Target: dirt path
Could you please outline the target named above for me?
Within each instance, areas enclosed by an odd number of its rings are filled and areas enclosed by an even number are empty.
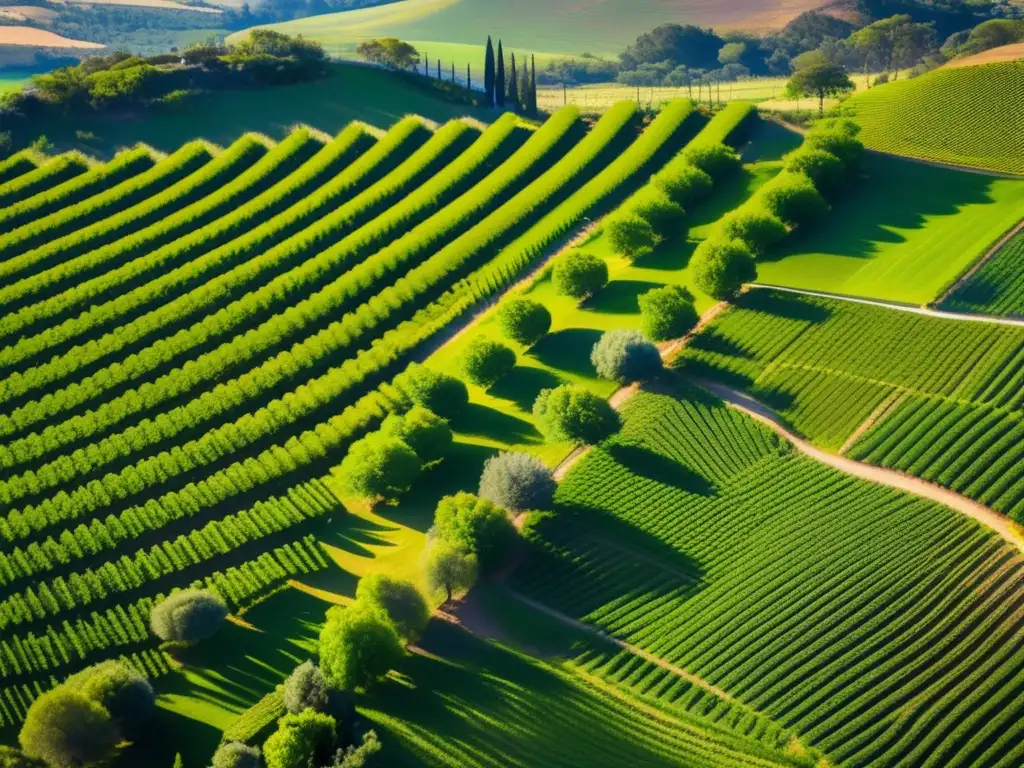
[[[1024,327],[1024,319],[986,315],[948,312],[919,306],[824,292],[800,289],[761,283],[747,285],[752,289],[765,289],[803,295],[814,296],[848,302],[875,306],[893,310],[943,319],[964,322],[977,322],[1020,327]]]
[[[904,391],[898,391],[885,398],[866,420],[859,425],[838,450],[839,456],[844,456],[856,443],[863,434],[887,414],[897,408],[907,395]]]
[[[789,431],[777,414],[750,396],[723,384],[702,379],[689,378],[695,383],[708,390],[731,406],[764,424],[794,445],[801,453],[850,475],[894,488],[938,502],[974,519],[994,531],[1020,551],[1024,551],[1024,540],[1012,525],[1010,520],[988,508],[953,491],[900,472],[859,462],[821,450]]]
[[[1018,224],[1007,232],[966,272],[947,290],[937,299],[931,302],[929,306],[939,306],[977,273],[983,265],[999,252],[1005,244],[1024,229],[1024,218]]]

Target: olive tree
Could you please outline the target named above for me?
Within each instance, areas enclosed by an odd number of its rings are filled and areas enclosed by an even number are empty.
[[[446,541],[433,539],[426,550],[424,566],[428,587],[433,595],[443,590],[447,601],[451,600],[454,594],[466,591],[472,587],[477,577],[478,567],[477,556],[459,548]]]
[[[430,609],[423,595],[412,582],[378,572],[365,576],[358,582],[356,592],[356,601],[379,607],[393,623],[405,644],[415,642],[426,628],[430,617]]]
[[[544,509],[551,506],[556,486],[550,469],[534,455],[523,452],[503,452],[488,459],[484,465],[479,484],[479,496],[503,508],[517,512],[530,509]]]
[[[465,407],[469,400],[468,389],[462,380],[454,376],[436,371],[419,363],[412,363],[396,380],[397,385],[414,403],[422,406],[444,418],[453,418]]]
[[[533,413],[541,431],[549,441],[595,444],[618,430],[620,426],[619,416],[606,400],[577,385],[566,384],[552,389],[545,389],[540,392],[533,406]]]
[[[391,414],[383,422],[380,430],[383,435],[396,438],[407,444],[417,455],[421,462],[428,464],[439,461],[446,455],[453,441],[452,431],[445,420],[418,404],[404,414]]]
[[[220,745],[214,754],[212,762],[212,768],[263,768],[262,756],[260,749],[237,741],[232,741]]]
[[[721,232],[727,240],[739,239],[745,243],[755,257],[762,256],[785,237],[788,232],[785,224],[780,218],[769,211],[759,207],[745,206],[728,216],[722,223]]]
[[[787,224],[793,226],[809,224],[814,220],[822,217],[828,210],[828,206],[813,182],[809,177],[802,173],[785,172],[779,175],[773,183],[765,188],[761,195],[761,201],[768,210]]]
[[[485,571],[491,571],[504,562],[517,537],[517,533],[507,512],[490,501],[465,491],[441,498],[435,510],[434,521],[431,531],[433,536],[449,543],[458,548],[476,555],[481,568]]]
[[[635,198],[631,206],[632,212],[648,223],[656,235],[663,239],[672,237],[680,233],[685,216],[684,208],[672,200],[662,191],[656,187],[649,187]]]
[[[641,315],[641,327],[645,335],[654,341],[661,342],[682,337],[691,331],[696,325],[699,319],[695,306],[693,296],[688,289],[675,285],[668,285],[653,289],[637,297]]]
[[[498,322],[503,334],[508,338],[529,348],[550,331],[552,321],[551,314],[544,305],[539,302],[524,298],[514,298],[503,303],[497,314]]]
[[[606,228],[612,248],[616,253],[629,259],[636,259],[650,253],[658,243],[660,239],[649,222],[634,214],[628,214],[614,217]]]
[[[336,606],[327,611],[327,620],[319,635],[319,648],[320,666],[329,684],[347,691],[367,688],[398,664],[404,654],[397,629],[388,617],[379,607],[357,601],[346,607]]]
[[[117,660],[108,660],[86,668],[68,677],[63,685],[80,692],[102,705],[111,715],[125,736],[133,738],[139,735],[142,726],[151,716],[155,709],[155,693],[148,679],[132,666]]]
[[[307,660],[295,668],[286,680],[283,687],[283,697],[285,706],[289,713],[297,713],[307,709],[311,709],[322,712],[327,711],[330,701],[330,692],[326,679],[318,666],[311,661]]]
[[[484,337],[477,337],[466,349],[463,359],[463,369],[471,382],[481,387],[488,388],[510,372],[516,365],[516,354],[510,347]]]
[[[228,614],[228,608],[222,599],[216,594],[208,590],[186,589],[175,592],[154,606],[150,616],[151,629],[157,637],[166,642],[178,642],[192,645],[213,636],[218,630]]]
[[[340,465],[336,470],[351,493],[372,503],[384,499],[394,499],[408,490],[421,472],[421,460],[413,449],[400,439],[378,433],[372,434],[352,444]]]
[[[693,255],[690,262],[696,286],[705,293],[717,299],[728,299],[736,295],[744,283],[750,282],[756,278],[756,267],[750,250],[743,241],[736,239],[731,240],[710,238],[699,245]]]
[[[594,294],[607,284],[609,276],[606,263],[598,257],[581,251],[572,251],[556,260],[552,272],[552,279],[556,290],[559,294],[582,300]]]
[[[105,762],[121,738],[116,724],[110,713],[99,703],[83,693],[61,685],[37,698],[29,708],[19,736],[19,741],[26,756],[40,760],[53,768],[84,768]]]
[[[638,331],[629,329],[616,329],[604,333],[592,349],[591,361],[600,377],[621,383],[646,381],[659,375],[663,368],[660,354],[656,346]]]

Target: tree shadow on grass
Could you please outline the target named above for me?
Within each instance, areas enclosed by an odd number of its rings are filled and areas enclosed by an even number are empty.
[[[654,288],[660,287],[660,284],[650,281],[649,280],[614,280],[610,282],[597,294],[588,300],[584,306],[588,309],[599,313],[612,314],[634,314],[639,312],[638,296]]]
[[[475,403],[470,403],[449,423],[455,432],[469,436],[485,438],[512,444],[540,442],[541,437],[530,422],[512,415]]]
[[[610,441],[601,448],[617,462],[635,475],[687,492],[707,496],[715,494],[714,485],[706,478],[692,469],[650,449],[638,444],[621,441]]]
[[[678,271],[686,268],[698,243],[687,239],[684,235],[680,235],[664,242],[656,248],[649,254],[637,259],[634,263],[636,267],[664,271]]]
[[[531,411],[537,396],[542,389],[557,387],[563,381],[548,370],[531,366],[516,366],[512,371],[490,388],[489,394],[512,401],[522,410],[526,412]]]
[[[822,323],[829,319],[833,313],[829,306],[823,304],[821,299],[779,291],[758,289],[750,291],[739,298],[737,305],[746,310],[755,311],[784,318],[816,324]]]
[[[535,358],[549,367],[578,375],[589,376],[595,373],[590,359],[591,351],[601,336],[601,332],[593,329],[569,328],[549,334],[533,347],[532,352]]]

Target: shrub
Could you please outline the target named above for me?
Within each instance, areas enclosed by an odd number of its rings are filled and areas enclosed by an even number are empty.
[[[355,495],[373,502],[383,499],[394,499],[409,489],[421,472],[421,460],[409,445],[397,438],[375,433],[353,443],[337,470],[349,490]]]
[[[691,164],[673,164],[653,176],[653,184],[667,195],[669,199],[686,209],[707,198],[713,188],[713,181],[710,175]]]
[[[263,752],[266,768],[308,768],[322,765],[331,757],[336,741],[336,724],[334,718],[326,714],[309,709],[296,714],[287,714],[279,720],[278,728],[265,742]]]
[[[327,712],[330,701],[328,685],[322,672],[317,665],[308,660],[295,668],[286,680],[283,687],[283,699],[286,709],[291,713],[297,713],[307,709],[311,709],[322,712]]]
[[[358,583],[356,591],[356,600],[376,606],[383,610],[395,626],[401,638],[408,644],[418,639],[428,624],[430,616],[430,610],[425,599],[415,585],[410,582],[381,573],[373,573],[362,578]]]
[[[12,747],[0,745],[0,768],[45,768],[45,764],[27,756],[19,750]]]
[[[777,177],[778,181],[765,188],[761,196],[764,206],[786,223],[792,226],[805,225],[822,216],[827,212],[827,205],[811,179],[802,173],[786,173]]]
[[[479,496],[503,508],[517,512],[529,509],[543,509],[551,506],[556,486],[551,472],[545,464],[533,455],[522,452],[503,452],[486,460],[480,479]]]
[[[681,232],[685,215],[684,209],[657,188],[653,188],[640,195],[635,201],[632,208],[633,213],[646,221],[657,235],[662,238],[672,238]]]
[[[557,293],[581,300],[592,295],[602,288],[608,281],[608,269],[606,263],[597,256],[579,251],[572,251],[556,261],[552,273],[552,279]]]
[[[262,768],[262,759],[260,749],[236,741],[232,741],[220,745],[214,754],[212,762],[212,768]]]
[[[784,156],[785,169],[793,173],[803,174],[810,178],[819,190],[826,193],[833,193],[839,189],[847,175],[843,162],[838,158],[825,150],[808,147],[802,147]]]
[[[621,383],[650,380],[662,371],[662,361],[657,347],[636,330],[618,329],[605,332],[592,349],[591,361],[600,377]]]
[[[432,593],[444,590],[447,602],[451,600],[454,594],[470,589],[476,581],[478,567],[477,556],[442,540],[435,540],[430,543],[425,556],[425,568],[427,584]]]
[[[849,118],[839,117],[823,118],[815,122],[812,133],[827,132],[833,132],[852,137],[856,137],[861,131],[861,126],[856,122]]]
[[[722,234],[729,240],[738,239],[743,241],[755,256],[762,256],[785,237],[788,231],[784,222],[769,211],[756,207],[743,207],[729,215],[722,223]]]
[[[331,608],[327,613],[327,620],[319,636],[320,666],[329,684],[348,691],[369,687],[374,682],[382,677],[400,661],[403,652],[399,636],[394,625],[380,608],[357,601],[345,608],[338,606]]]
[[[718,179],[738,169],[741,163],[738,155],[732,148],[720,143],[704,144],[688,147],[683,153],[683,157],[694,166],[707,174],[713,179]]]
[[[545,389],[540,392],[533,407],[533,413],[543,434],[550,442],[568,442],[594,444],[607,437],[619,429],[620,423],[619,416],[607,401],[579,386],[566,384],[552,389]]]
[[[227,606],[219,596],[210,591],[194,589],[185,589],[174,593],[154,606],[150,618],[150,625],[155,635],[164,641],[185,643],[192,645],[213,636],[220,627],[228,613]]]
[[[120,737],[116,724],[108,711],[100,704],[81,692],[60,686],[37,698],[29,708],[19,736],[20,744],[26,756],[39,759],[53,768],[94,765],[103,761],[110,756]]]
[[[382,746],[375,731],[371,730],[364,734],[359,745],[352,744],[343,750],[338,751],[330,768],[364,768],[369,758],[381,751]]]
[[[650,224],[638,215],[622,215],[614,218],[607,227],[608,234],[613,250],[618,254],[630,259],[639,258],[651,252],[660,239]]]
[[[527,347],[532,346],[544,336],[550,329],[552,320],[550,312],[539,302],[523,298],[516,298],[505,302],[498,311],[498,322],[503,334],[508,338]]]
[[[739,291],[743,284],[756,279],[756,268],[752,254],[746,245],[741,240],[728,240],[711,239],[703,241],[696,249],[690,262],[696,286],[705,293],[717,299],[727,299],[732,297]]]
[[[510,347],[483,337],[478,337],[468,346],[463,359],[463,368],[470,381],[487,389],[507,374],[516,366],[516,354]]]
[[[134,737],[138,735],[141,727],[153,714],[155,707],[155,696],[152,686],[146,677],[128,664],[117,660],[108,660],[86,668],[66,679],[64,685],[73,690],[77,690],[97,702],[109,712],[125,736]]]
[[[432,535],[460,549],[476,555],[481,569],[490,571],[504,562],[510,549],[517,538],[517,533],[506,511],[498,507],[492,502],[467,492],[459,493],[441,498],[435,511]]]
[[[822,150],[836,156],[849,170],[857,166],[863,153],[863,144],[846,130],[837,128],[830,130],[823,130],[815,129],[809,132],[804,141],[805,148]]]
[[[641,327],[647,337],[657,342],[665,341],[681,337],[690,332],[696,325],[699,319],[694,303],[694,297],[686,288],[674,285],[668,285],[663,287],[655,288],[639,296],[638,300],[641,316]]]
[[[452,431],[446,421],[424,407],[417,405],[403,415],[393,414],[384,419],[380,432],[387,436],[399,439],[413,449],[421,461],[426,464],[438,461],[446,455],[453,441]]]
[[[400,386],[408,395],[413,402],[426,408],[444,418],[452,418],[465,407],[469,400],[469,394],[465,383],[458,378],[432,369],[417,363],[412,363],[400,378]]]

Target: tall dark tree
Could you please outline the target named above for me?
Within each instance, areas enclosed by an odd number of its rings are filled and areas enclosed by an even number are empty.
[[[515,55],[513,51],[510,57],[510,69],[507,87],[506,101],[514,110],[518,111],[520,107],[519,100],[519,85],[517,76]]]
[[[529,114],[532,116],[536,116],[538,112],[537,99],[536,69],[535,66],[535,56],[531,55],[530,95],[529,102]]]
[[[525,57],[521,59],[522,65],[519,71],[518,84],[518,94],[520,111],[525,114],[529,113],[530,99],[530,79],[528,62]]]
[[[497,54],[495,84],[495,102],[496,106],[503,107],[505,102],[506,85],[505,76],[503,50],[501,41],[499,40]]]
[[[467,90],[471,90],[472,87],[471,82],[471,78],[470,65],[471,64],[467,63],[466,70],[467,75],[466,78],[466,86]]]
[[[484,71],[484,87],[487,104],[492,107],[495,106],[495,69],[494,52],[490,36],[488,36],[486,45]]]

